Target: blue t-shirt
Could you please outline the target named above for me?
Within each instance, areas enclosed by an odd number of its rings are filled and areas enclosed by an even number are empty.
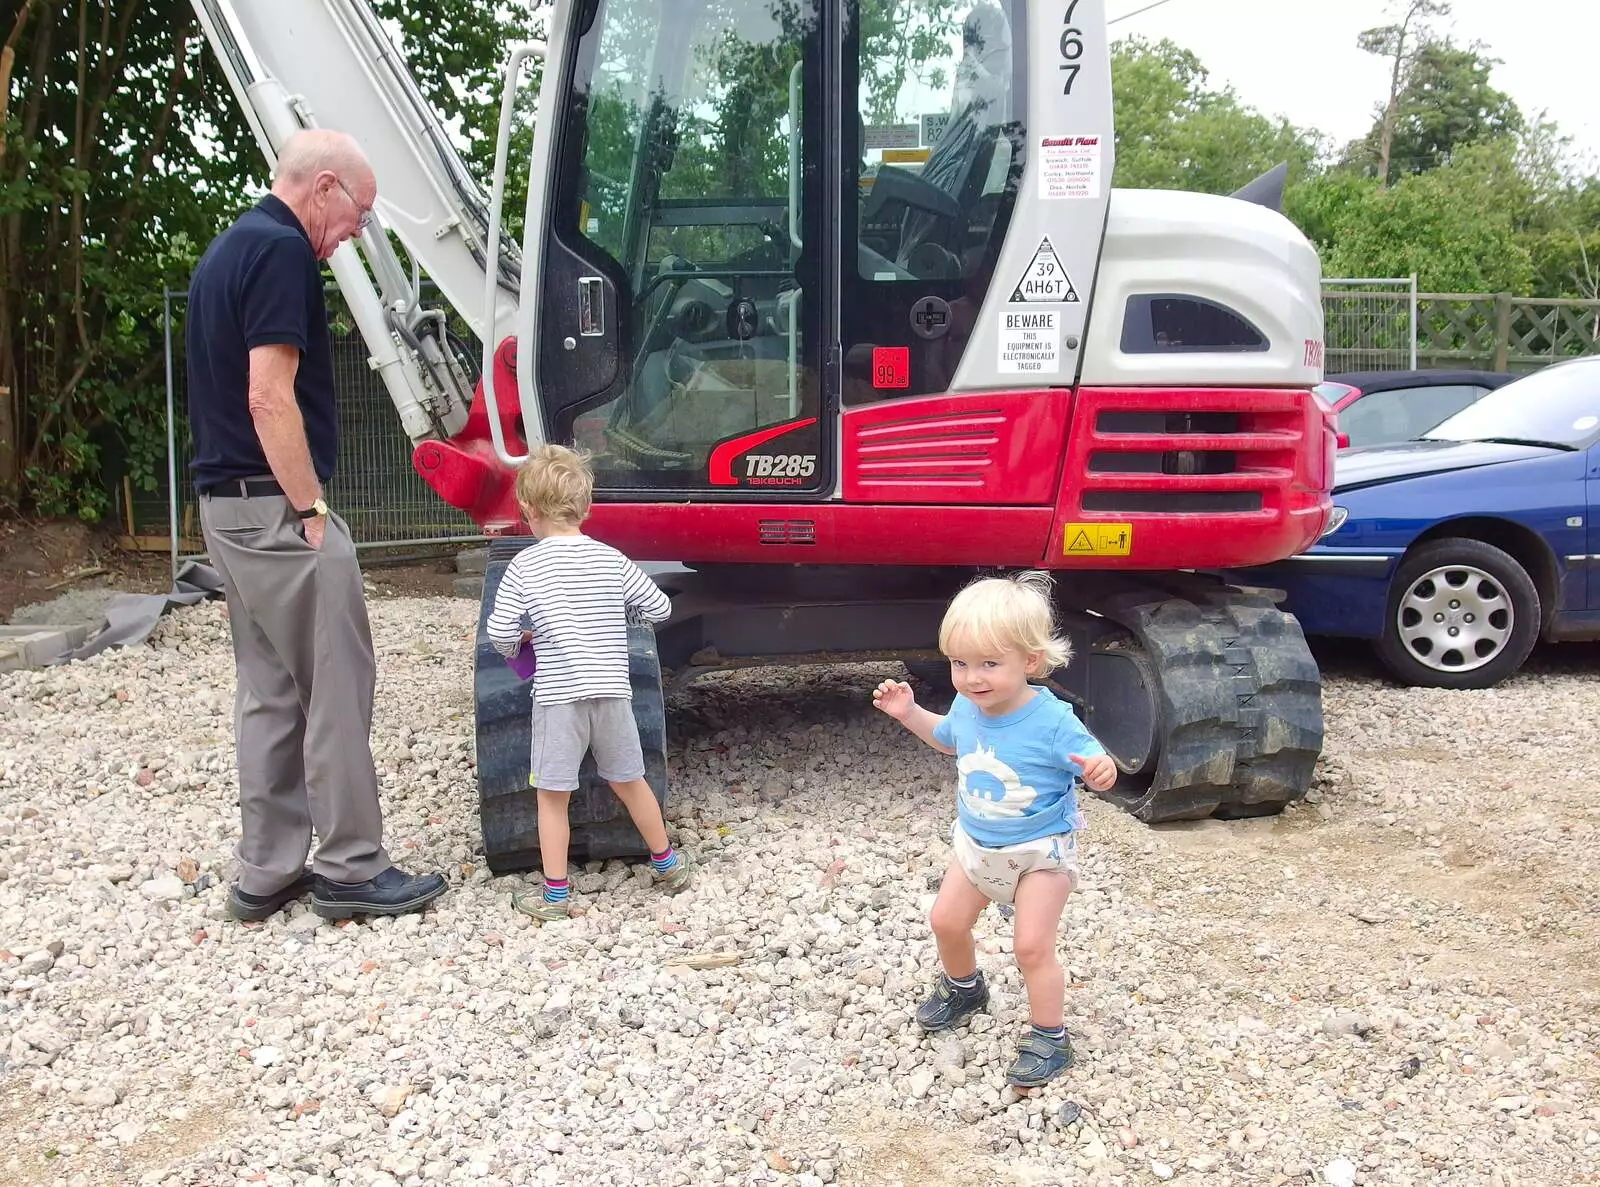
[[[956,750],[959,780],[957,806],[959,824],[971,839],[983,847],[996,848],[1021,843],[1081,828],[1074,781],[1080,771],[1067,755],[1093,756],[1107,752],[1081,724],[1072,707],[1043,686],[1033,686],[1035,695],[1015,711],[999,716],[986,716],[968,699],[957,694],[950,710],[931,734],[940,745]]]

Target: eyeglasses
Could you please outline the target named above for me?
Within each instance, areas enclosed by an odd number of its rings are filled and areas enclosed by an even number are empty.
[[[363,232],[372,225],[374,218],[374,212],[370,207],[363,208],[342,180],[336,177],[336,182],[359,212],[357,226],[358,232]]]

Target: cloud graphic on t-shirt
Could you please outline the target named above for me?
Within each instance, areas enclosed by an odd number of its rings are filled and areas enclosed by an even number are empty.
[[[1025,814],[1036,798],[1036,790],[1023,784],[1017,773],[998,757],[993,749],[986,749],[981,746],[961,757],[957,763],[959,777],[958,796],[969,812],[980,818],[994,819],[1019,817]]]

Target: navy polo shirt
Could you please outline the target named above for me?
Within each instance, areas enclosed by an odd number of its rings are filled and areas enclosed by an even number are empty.
[[[203,492],[226,480],[272,473],[255,431],[248,403],[250,348],[273,344],[293,345],[300,355],[293,389],[304,423],[312,464],[324,484],[332,477],[339,443],[331,346],[320,266],[308,236],[289,206],[270,193],[212,242],[192,274],[186,313],[187,401],[195,451],[191,468],[197,489]]]

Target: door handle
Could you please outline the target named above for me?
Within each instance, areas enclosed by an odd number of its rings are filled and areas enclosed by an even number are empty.
[[[603,278],[596,276],[585,276],[578,279],[579,295],[579,334],[585,337],[604,335],[603,290]]]

